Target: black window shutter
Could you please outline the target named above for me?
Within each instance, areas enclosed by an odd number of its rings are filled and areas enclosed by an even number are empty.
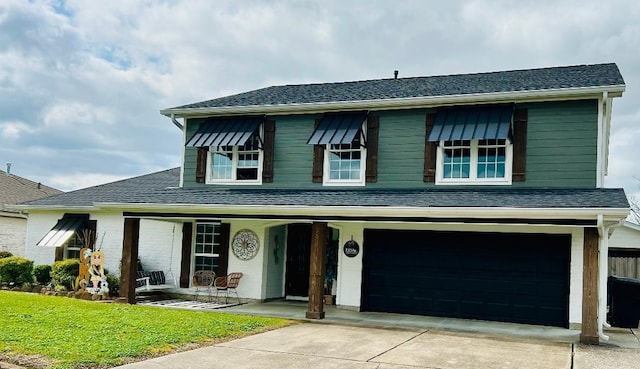
[[[220,223],[220,239],[219,260],[219,265],[217,270],[214,270],[218,276],[223,276],[227,275],[230,240],[230,223]]]
[[[183,223],[182,232],[181,264],[180,278],[179,282],[181,288],[190,288],[191,258],[193,227],[193,223],[187,222]]]
[[[429,135],[433,127],[435,119],[435,113],[431,113],[426,116],[425,146],[424,155],[424,161],[423,182],[435,182],[436,167],[437,145],[435,142],[430,142],[426,141],[426,139]]]
[[[379,117],[375,116],[369,116],[367,123],[367,132],[366,136],[367,140],[366,144],[367,148],[366,169],[366,182],[371,183],[377,182],[378,146]]]
[[[513,138],[513,156],[512,179],[513,182],[523,182],[526,178],[526,157],[527,135],[527,129],[528,113],[527,109],[516,109],[514,113]]]
[[[263,160],[262,179],[263,183],[273,183],[273,170],[274,150],[275,128],[275,121],[271,120],[265,120],[264,125],[263,150]]]
[[[314,145],[313,159],[312,182],[315,183],[323,183],[323,175],[324,149],[323,145]],[[314,130],[319,125],[320,119],[316,119],[314,126]]]
[[[196,176],[196,183],[205,183],[207,160],[208,148],[204,147],[198,147],[197,150]]]

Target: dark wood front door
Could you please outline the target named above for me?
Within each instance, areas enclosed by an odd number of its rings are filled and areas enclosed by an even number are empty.
[[[285,295],[290,296],[307,297],[309,288],[310,246],[311,244],[311,224],[288,224],[287,247],[287,253]]]

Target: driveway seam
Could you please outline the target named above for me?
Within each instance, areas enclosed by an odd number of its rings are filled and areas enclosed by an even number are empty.
[[[296,356],[307,357],[323,358],[337,360],[342,360],[352,362],[368,362],[368,360],[364,360],[352,359],[340,357],[321,355],[312,354],[308,353],[304,353],[281,351],[268,350],[262,349],[248,348],[228,346],[219,345],[215,345],[211,347],[217,347],[227,349],[247,351],[261,352],[275,354],[279,354]]]
[[[407,343],[428,332],[429,332],[429,330],[425,330],[396,345],[366,360],[366,362],[370,362],[374,359],[383,355],[389,352],[402,345]]]

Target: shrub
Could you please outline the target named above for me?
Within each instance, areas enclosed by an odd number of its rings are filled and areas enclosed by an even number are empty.
[[[33,273],[35,278],[37,282],[44,285],[48,284],[51,280],[51,273],[52,269],[51,265],[41,264],[43,265],[36,265],[33,270]]]
[[[79,259],[67,259],[65,260],[57,261],[53,263],[51,275],[53,283],[57,291],[63,288],[64,286],[64,290],[73,290],[73,286],[79,273]]]
[[[109,289],[109,296],[115,297],[119,296],[120,284],[120,280],[118,276],[111,274],[106,274],[106,277]]]
[[[33,283],[33,261],[21,257],[12,256],[0,259],[0,281],[21,285],[25,283]]]
[[[0,259],[10,257],[14,255],[11,252],[7,251],[0,251]]]

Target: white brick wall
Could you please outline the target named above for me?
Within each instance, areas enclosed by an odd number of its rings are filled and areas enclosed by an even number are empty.
[[[16,217],[8,217],[0,216],[0,251],[9,251],[15,256],[25,256],[25,247],[27,224],[27,219]]]

